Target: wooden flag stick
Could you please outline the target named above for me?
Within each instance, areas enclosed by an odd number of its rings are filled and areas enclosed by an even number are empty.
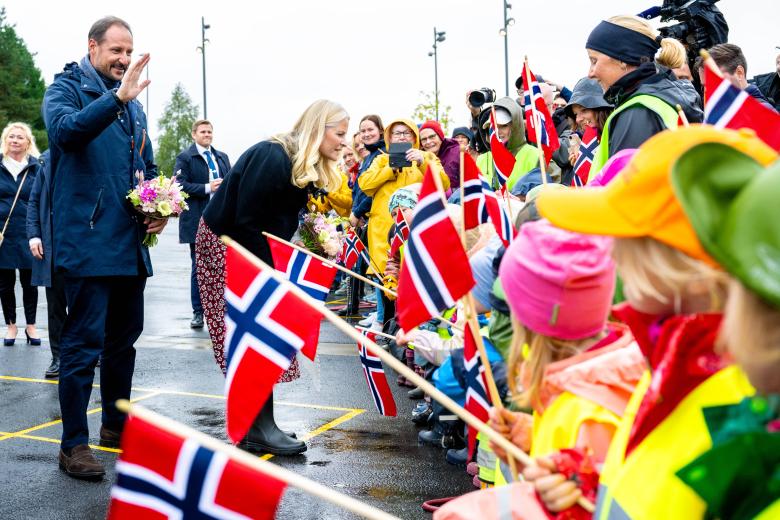
[[[717,64],[711,56],[709,52],[704,49],[700,49],[700,55],[703,59],[704,66],[706,66],[718,76],[718,77],[723,78],[723,74]]]
[[[396,299],[397,293],[366,277],[358,274],[337,263],[327,259],[291,242],[287,241],[267,232],[262,232],[263,235],[270,239],[275,240],[303,253],[307,254],[313,257],[327,265],[337,269],[348,275],[352,276],[375,288],[380,290]],[[454,324],[447,319],[441,316],[434,316],[433,318],[454,328],[458,328]]]
[[[470,426],[483,433],[492,441],[525,465],[535,465],[535,460],[500,434],[481,421],[408,367],[355,329],[334,313],[306,294],[303,290],[286,280],[283,276],[229,237],[221,236],[222,241],[233,248],[248,260],[284,286],[306,304],[320,312],[325,318],[354,341],[365,346],[368,351],[380,358],[382,362],[410,381]]]
[[[463,299],[464,309],[466,313],[467,325],[470,330],[480,357],[485,374],[488,389],[493,406],[499,410],[503,410],[504,406],[497,388],[487,353],[482,338],[479,327],[473,294],[470,291]],[[518,472],[515,459],[509,452],[507,455],[513,480],[518,482]]]
[[[529,102],[531,106],[534,121],[536,142],[536,146],[538,150],[540,168],[543,186],[547,184],[546,171],[546,166],[544,154],[540,141],[541,139],[541,131],[540,127],[541,121],[534,102],[530,76],[530,69],[527,56],[524,57],[526,84],[528,88],[529,96]]]
[[[677,103],[676,107],[679,117],[682,122],[684,127],[688,127],[691,125],[690,124],[685,114],[681,105]]]
[[[116,400],[116,407],[121,411],[139,418],[157,427],[174,435],[188,438],[213,451],[223,454],[232,460],[266,475],[281,481],[289,485],[365,518],[381,520],[397,520],[399,518],[307,478],[299,474],[257,457],[234,446],[221,441],[169,418],[158,414],[139,405],[130,403],[127,399]]]
[[[465,193],[464,182],[465,178],[464,167],[464,156],[465,146],[461,144],[459,147],[459,173],[460,183],[459,187],[460,193],[461,216],[460,235],[464,251],[466,247],[465,230],[465,199],[464,201]]]

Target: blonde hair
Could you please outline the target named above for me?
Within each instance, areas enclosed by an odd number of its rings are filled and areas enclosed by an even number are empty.
[[[596,337],[577,340],[564,340],[542,335],[534,332],[518,321],[516,317],[511,316],[513,332],[508,361],[508,384],[514,400],[517,404],[523,407],[529,406],[538,409],[543,408],[541,401],[541,392],[544,382],[544,375],[547,367],[552,363],[574,356],[580,352],[584,346],[592,344]],[[528,345],[528,359],[525,358],[525,345]]]
[[[766,302],[753,292],[746,288],[738,280],[732,280],[730,284],[728,300],[718,341],[718,347],[727,349],[747,374],[751,383],[761,393],[780,393],[780,380],[776,377],[780,368],[780,310]]]
[[[681,313],[682,299],[691,293],[692,288],[698,288],[700,292],[708,292],[710,297],[710,311],[720,311],[723,304],[728,278],[724,273],[684,253],[650,237],[630,238],[617,238],[614,242],[612,255],[616,262],[618,271],[623,281],[624,292],[628,295],[632,292],[635,296],[650,298],[664,304],[673,304],[677,314]],[[661,291],[667,288],[667,294]]]
[[[659,40],[660,33],[656,30],[645,20],[636,16],[628,15],[621,15],[608,18],[608,22],[642,34],[655,41],[659,41],[661,48],[657,53],[655,59],[656,63],[671,69],[678,68],[686,61],[686,51],[681,42],[673,38],[663,38]]]
[[[27,155],[29,155],[38,158],[40,154],[38,149],[30,126],[22,122],[12,122],[7,125],[2,132],[0,139],[2,143],[1,147],[2,155],[5,156],[8,154],[8,149],[7,138],[13,128],[17,128],[22,130],[28,140],[28,147],[26,151]]]
[[[333,127],[350,117],[342,106],[329,100],[318,100],[311,104],[303,113],[289,132],[275,135],[270,139],[280,144],[292,161],[292,175],[291,182],[300,189],[310,183],[329,192],[337,191],[341,184],[341,175],[338,169],[338,161],[333,161],[320,155],[319,148],[323,140],[326,129]]]

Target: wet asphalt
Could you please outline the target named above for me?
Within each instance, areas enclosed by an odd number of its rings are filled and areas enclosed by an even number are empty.
[[[471,479],[463,469],[446,464],[443,450],[417,444],[418,428],[408,419],[415,402],[407,398],[405,388],[396,387],[394,373],[387,371],[400,413],[395,419],[379,416],[371,400],[355,349],[342,333],[324,321],[316,362],[300,358],[303,376],[297,381],[275,386],[277,424],[307,440],[308,451],[298,457],[274,457],[269,460],[402,518],[431,518],[419,506],[427,499],[456,495],[472,490]],[[29,347],[19,338],[15,346],[0,349],[0,519],[105,519],[117,453],[95,451],[108,470],[106,478],[98,483],[73,480],[58,470],[57,457],[61,425],[56,382],[44,382],[43,374],[50,361],[46,332],[45,296],[41,289],[37,322],[44,341],[42,347]],[[187,246],[178,244],[176,222],[171,223],[152,252],[155,274],[147,283],[144,333],[139,341],[132,397],[151,409],[225,441],[224,422],[223,377],[214,361],[207,332],[189,329],[189,252]],[[277,519],[355,518],[343,510],[289,487],[282,499]],[[91,443],[96,444],[100,421],[100,392],[95,388],[90,406]],[[22,316],[20,287],[17,286],[18,315]]]

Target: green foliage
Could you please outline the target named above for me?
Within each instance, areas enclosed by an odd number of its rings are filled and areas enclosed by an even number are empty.
[[[191,129],[192,125],[198,118],[199,108],[194,103],[181,84],[177,84],[172,92],[170,100],[166,105],[163,114],[158,121],[160,133],[158,140],[158,147],[155,153],[155,160],[158,165],[159,172],[169,177],[173,174],[176,156],[192,143]]]
[[[435,93],[420,91],[420,95],[423,97],[423,101],[418,104],[414,109],[412,118],[415,122],[422,123],[427,120],[436,120],[436,114]],[[451,106],[443,106],[439,99],[439,116],[438,120],[446,136],[449,132],[449,127],[451,120],[450,116]]]
[[[48,148],[48,139],[43,119],[41,113],[41,107],[45,91],[45,85],[40,71],[34,63],[33,55],[28,50],[25,43],[16,33],[14,26],[7,23],[5,8],[0,8],[0,130],[10,122],[20,121],[31,125],[38,148],[42,151]]]

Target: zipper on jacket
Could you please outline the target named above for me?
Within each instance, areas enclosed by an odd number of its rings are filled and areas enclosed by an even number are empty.
[[[94,225],[97,214],[100,208],[103,192],[105,188],[101,187],[98,194],[97,200],[91,215],[89,225],[90,225],[90,229],[94,229]]]

